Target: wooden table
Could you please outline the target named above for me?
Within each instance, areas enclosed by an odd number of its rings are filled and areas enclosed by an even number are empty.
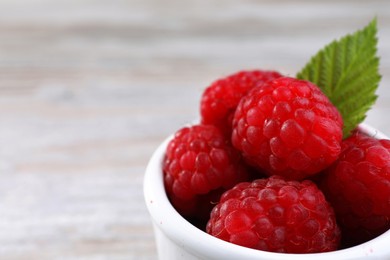
[[[31,0],[27,1],[3,0],[0,4],[0,259],[153,259],[157,258],[151,224],[143,199],[142,184],[145,167],[153,151],[164,138],[198,116],[199,99],[203,89],[214,79],[240,70],[257,68],[277,70],[292,77],[320,47],[336,38],[365,26],[374,16],[378,16],[382,80],[378,93],[380,97],[368,115],[366,122],[390,135],[390,20],[390,2],[386,0],[278,1],[215,1],[72,0]]]

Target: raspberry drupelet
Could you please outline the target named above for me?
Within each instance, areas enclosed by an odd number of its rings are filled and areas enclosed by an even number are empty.
[[[307,81],[286,77],[282,77],[265,83],[260,88],[253,88],[246,96],[242,98],[236,109],[233,121],[232,143],[235,147],[240,150],[248,163],[264,171],[269,175],[281,175],[288,179],[300,180],[311,176],[321,171],[335,161],[341,150],[342,130],[343,122],[340,114],[337,109],[321,91],[316,85]]]
[[[205,124],[213,124],[223,131],[227,136],[231,136],[231,127],[233,115],[238,103],[243,96],[246,95],[249,90],[256,86],[260,86],[265,82],[282,76],[281,74],[275,71],[257,70],[247,70],[245,71],[240,71],[221,79],[217,80],[207,87],[203,93],[200,106],[201,118],[201,122]]]
[[[343,245],[347,247],[359,244],[367,241],[381,234],[390,229],[390,140],[379,140],[364,134],[356,130],[351,136],[343,141],[342,146],[342,151],[338,160],[326,171],[320,186],[323,190],[325,195],[333,206],[341,229],[343,234]]]
[[[333,210],[325,199],[323,194],[313,182],[306,180],[301,182],[297,181],[287,181],[278,175],[267,178],[238,184],[233,188],[223,194],[219,203],[213,209],[206,229],[208,233],[216,237],[235,244],[247,247],[266,251],[286,253],[312,253],[332,251],[338,249],[340,238],[340,232],[336,222]]]
[[[173,138],[169,143],[166,150],[166,154],[163,162],[164,182],[168,196],[176,210],[185,217],[203,220],[208,218],[214,201],[218,201],[220,194],[233,186],[238,182],[248,180],[248,171],[239,152],[235,150],[219,129],[212,125],[191,125],[193,126],[184,127],[176,132]]]

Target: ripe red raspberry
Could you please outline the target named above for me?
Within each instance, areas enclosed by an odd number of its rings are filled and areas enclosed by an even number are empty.
[[[289,179],[303,179],[319,172],[334,162],[341,150],[342,128],[342,118],[338,111],[316,85],[306,81],[285,77],[266,82],[259,88],[253,88],[240,102],[236,110],[233,122],[232,142],[235,147],[242,152],[247,162],[263,170],[269,175],[281,175]]]
[[[211,124],[215,125],[228,135],[231,136],[231,127],[233,115],[238,103],[243,96],[247,94],[247,92],[255,86],[262,85],[264,82],[283,76],[277,72],[273,71],[252,70],[254,71],[241,71],[214,82],[206,88],[202,96],[200,108],[201,116],[201,122],[205,124]]]
[[[233,188],[222,195],[219,203],[213,208],[206,230],[210,234],[226,241],[243,246],[266,251],[289,253],[310,253],[332,251],[338,248],[340,237],[340,232],[336,223],[333,210],[320,191],[314,183],[308,180],[302,181],[287,181],[279,176],[273,176],[266,179],[259,179],[252,182],[245,182],[238,184]]]
[[[189,127],[185,127],[176,132],[173,138],[167,146],[165,158],[163,162],[164,180],[166,191],[174,207],[185,217],[192,217],[201,219],[209,216],[212,206],[211,201],[213,196],[219,198],[218,194],[235,185],[237,182],[247,180],[248,176],[247,170],[243,162],[241,155],[231,145],[219,129],[211,125],[194,125]]]
[[[369,240],[381,234],[390,228],[390,140],[379,140],[356,131],[352,136],[343,141],[341,154],[339,158],[325,173],[324,178],[320,186],[330,202],[334,207],[337,219],[343,234],[343,243],[346,246],[352,246]]]

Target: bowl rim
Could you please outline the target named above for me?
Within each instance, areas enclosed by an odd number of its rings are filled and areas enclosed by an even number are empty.
[[[210,259],[246,259],[263,258],[272,260],[281,259],[279,260],[312,259],[314,257],[320,260],[325,259],[353,259],[370,257],[377,258],[383,258],[386,253],[388,257],[390,253],[390,247],[387,245],[390,240],[390,230],[371,240],[356,246],[329,252],[301,254],[268,252],[249,248],[230,243],[212,236],[194,226],[180,215],[171,204],[167,196],[165,191],[161,167],[166,147],[174,135],[169,135],[157,148],[150,159],[145,171],[143,187],[145,203],[154,224],[154,227],[159,229],[171,240],[185,250],[196,256],[201,257],[207,256]],[[366,124],[361,124],[357,127],[363,132],[378,139],[389,139],[387,136],[378,130]]]

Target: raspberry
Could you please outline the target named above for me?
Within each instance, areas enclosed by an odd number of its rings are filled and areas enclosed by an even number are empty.
[[[257,88],[253,88],[240,102],[234,115],[232,139],[233,145],[242,152],[248,163],[263,170],[269,175],[280,175],[290,179],[303,179],[319,172],[335,161],[341,150],[342,128],[342,118],[337,109],[321,91],[318,87],[310,82],[287,77],[283,77],[268,82]]]
[[[339,158],[326,172],[320,185],[328,199],[333,206],[341,229],[343,234],[343,244],[346,246],[353,246],[369,240],[377,236],[390,229],[390,140],[379,140],[361,133],[362,132],[355,132],[350,137],[343,141],[341,154]]]
[[[322,193],[313,182],[306,180],[301,182],[297,181],[287,181],[279,175],[263,179],[258,179],[252,182],[244,182],[227,191],[222,195],[219,203],[212,210],[210,219],[207,224],[206,231],[216,237],[232,243],[251,248],[267,251],[289,253],[311,253],[331,251],[338,248],[340,237],[340,232],[336,223],[333,210]]]
[[[189,127],[185,127],[176,132],[173,138],[169,143],[166,150],[166,154],[163,162],[164,182],[167,193],[173,205],[179,213],[186,217],[192,217],[202,219],[209,216],[212,206],[211,201],[218,200],[220,194],[227,189],[235,185],[237,182],[247,180],[248,176],[247,170],[243,162],[241,155],[232,146],[219,129],[211,125],[194,125]]]
[[[231,125],[234,112],[241,98],[251,89],[255,86],[262,85],[264,82],[283,76],[277,72],[273,71],[252,70],[254,71],[241,71],[214,82],[208,87],[205,90],[202,96],[200,109],[201,111],[201,122],[205,124],[214,124],[230,137],[231,131]]]

